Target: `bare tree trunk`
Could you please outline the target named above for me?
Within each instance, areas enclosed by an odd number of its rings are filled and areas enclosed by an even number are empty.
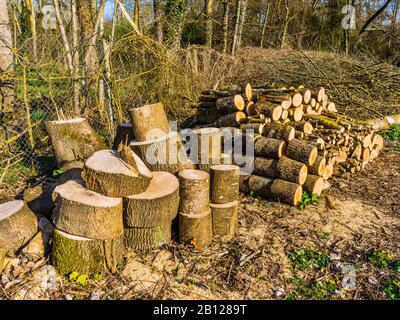
[[[32,42],[33,58],[36,63],[37,59],[37,43],[36,24],[36,17],[34,5],[33,0],[26,0],[26,6],[28,10],[28,17],[29,27],[31,34],[32,38]]]
[[[237,48],[240,48],[242,44],[242,38],[244,25],[245,23],[248,0],[242,0],[242,6],[240,18],[239,30],[238,35]]]
[[[162,0],[155,0],[153,1],[154,7],[154,24],[156,39],[158,42],[162,42],[163,40],[163,26],[162,22],[163,16],[163,12],[161,7],[162,5]]]
[[[74,107],[76,116],[80,115],[80,92],[79,75],[80,69],[79,46],[79,26],[77,10],[77,5],[76,0],[72,0],[71,13],[72,11],[72,32],[73,54],[73,92]]]
[[[8,73],[12,73],[14,69],[14,56],[12,50],[13,44],[9,18],[8,14],[7,1],[5,0],[0,0],[0,72]],[[2,81],[0,87],[0,111],[7,112],[11,112],[14,99],[14,88],[12,82]]]
[[[140,0],[135,0],[134,9],[134,21],[138,28],[141,29],[140,26]]]
[[[233,42],[232,47],[232,54],[233,56],[236,52],[238,39],[239,28],[241,11],[242,4],[242,0],[237,0],[237,7],[236,20],[235,25]]]
[[[290,11],[289,4],[289,0],[285,0],[285,8],[286,12],[285,16],[284,25],[281,42],[281,49],[284,49],[286,46],[287,36],[288,32],[289,18]]]
[[[211,47],[212,47],[213,29],[213,23],[212,19],[213,9],[213,0],[207,0],[205,1],[206,21],[206,31],[205,38],[206,46]]]
[[[225,54],[227,53],[228,41],[229,20],[229,10],[230,12],[229,0],[225,0],[223,3],[224,8],[224,12],[223,31],[223,53]]]
[[[270,0],[267,0],[267,6],[265,14],[264,19],[262,30],[261,40],[260,43],[260,47],[263,48],[264,46],[264,42],[266,30],[268,22],[270,7],[271,3]]]

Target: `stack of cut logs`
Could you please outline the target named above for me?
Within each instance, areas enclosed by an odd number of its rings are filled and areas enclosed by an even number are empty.
[[[303,191],[320,195],[324,187],[324,182],[334,176],[348,178],[350,174],[364,169],[367,163],[375,159],[383,147],[383,138],[374,131],[371,125],[365,122],[357,121],[337,112],[335,104],[329,100],[324,88],[307,89],[302,86],[286,88],[275,84],[253,89],[249,83],[244,90],[237,88],[222,90],[212,90],[204,92],[194,107],[199,109],[192,124],[200,126],[235,127],[240,129],[233,129],[237,137],[240,131],[244,137],[251,129],[256,133],[253,140],[255,149],[254,174],[241,177],[241,191],[250,193],[296,205],[301,199]]]

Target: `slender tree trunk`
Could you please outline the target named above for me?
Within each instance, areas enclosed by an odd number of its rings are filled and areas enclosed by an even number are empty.
[[[9,18],[8,14],[7,1],[5,0],[0,0],[0,72],[9,73],[13,73],[14,67],[14,56],[12,50],[13,44]],[[3,80],[0,85],[0,111],[7,112],[11,112],[14,99],[14,88],[12,82],[5,81]],[[10,74],[10,78],[12,75]]]
[[[137,26],[140,29],[138,30],[142,29],[140,27],[140,0],[135,0],[134,7],[134,21]]]
[[[155,0],[153,1],[154,7],[154,21],[155,35],[156,39],[158,42],[162,42],[163,40],[163,25],[162,21],[163,17],[163,12],[161,7],[162,5],[162,0]]]
[[[290,11],[289,4],[289,0],[285,0],[285,12],[286,10],[285,16],[284,25],[281,42],[281,49],[284,49],[286,46],[288,31],[289,19]]]
[[[206,46],[211,47],[212,47],[213,29],[213,23],[212,19],[213,9],[213,0],[206,0],[205,4],[206,18],[206,33],[205,37],[206,41]]]
[[[242,4],[242,0],[237,0],[237,6],[236,19],[234,33],[232,48],[232,54],[233,56],[236,52],[238,39],[239,28],[241,11]]]
[[[80,108],[80,91],[79,76],[80,68],[79,45],[79,24],[77,10],[77,5],[76,0],[72,0],[71,13],[72,11],[72,32],[73,54],[73,83],[74,81],[73,87],[74,95],[73,93],[74,107],[76,116],[79,116],[81,111]]]
[[[229,2],[230,1],[226,0],[223,3],[224,8],[224,12],[223,31],[223,53],[226,54],[227,52],[228,44],[228,40],[229,22],[229,13],[230,9]]]
[[[240,19],[239,30],[238,35],[237,48],[240,48],[242,44],[242,38],[243,32],[246,16],[248,1],[249,0],[242,0],[241,18]]]
[[[269,1],[271,0],[267,0],[267,6],[265,14],[264,19],[262,30],[261,40],[260,43],[260,47],[263,48],[264,46],[265,35],[267,27],[269,15],[271,2]]]
[[[30,33],[31,31],[32,41],[33,59],[36,63],[37,59],[37,42],[36,23],[36,17],[34,5],[33,0],[26,0],[26,5],[28,12],[28,18]]]

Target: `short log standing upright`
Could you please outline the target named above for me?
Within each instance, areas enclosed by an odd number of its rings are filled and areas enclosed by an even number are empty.
[[[211,167],[210,173],[211,177],[211,206],[213,226],[213,234],[220,236],[225,240],[229,240],[236,234],[238,226],[239,181],[240,169],[237,165],[216,165]]]
[[[180,195],[181,199],[179,209],[179,234],[180,242],[194,245],[196,249],[201,250],[207,247],[210,243],[212,239],[212,220],[210,206],[210,177],[207,172],[196,170],[183,170],[178,175],[180,183]]]

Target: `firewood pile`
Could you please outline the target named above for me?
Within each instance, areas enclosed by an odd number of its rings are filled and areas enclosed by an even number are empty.
[[[244,90],[238,87],[221,90],[211,90],[203,92],[199,101],[192,105],[198,110],[190,125],[212,127],[234,127],[235,136],[241,135],[245,137],[252,130],[255,134],[250,143],[254,143],[255,156],[254,161],[254,172],[241,177],[241,192],[253,193],[266,198],[278,200],[293,205],[298,204],[302,197],[303,192],[320,195],[324,188],[325,182],[334,177],[349,178],[351,174],[361,171],[370,162],[377,158],[383,147],[383,139],[368,122],[358,121],[338,112],[335,103],[330,100],[324,88],[284,87],[275,85],[253,88],[248,83]]]

